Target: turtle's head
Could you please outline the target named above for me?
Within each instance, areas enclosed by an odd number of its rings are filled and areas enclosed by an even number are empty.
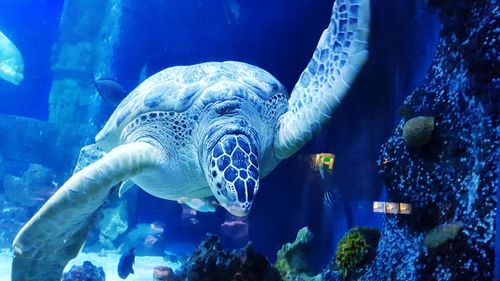
[[[245,216],[249,213],[254,197],[258,190],[259,184],[259,170],[258,151],[257,147],[251,139],[244,134],[238,134],[236,133],[223,135],[208,154],[208,169],[206,169],[206,177],[210,187],[214,195],[221,205],[232,214],[236,216]]]

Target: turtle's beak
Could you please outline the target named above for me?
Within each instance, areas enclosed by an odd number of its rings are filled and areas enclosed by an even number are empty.
[[[247,136],[240,134],[230,134],[222,137],[209,154],[208,161],[208,166],[206,178],[214,195],[222,206],[232,214],[236,216],[245,216],[249,214],[254,197],[258,190],[259,184],[259,171],[258,150],[249,140]]]

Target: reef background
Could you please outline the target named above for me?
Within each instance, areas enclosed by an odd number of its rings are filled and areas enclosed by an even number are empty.
[[[436,0],[429,3],[439,8],[442,26],[438,48],[425,80],[405,101],[401,111],[403,116],[393,134],[383,146],[379,162],[380,172],[384,177],[390,201],[412,203],[414,213],[409,216],[388,216],[385,220],[378,252],[374,261],[361,280],[493,280],[495,234],[496,194],[498,186],[497,170],[499,157],[499,77],[498,40],[499,36],[498,21],[500,15],[498,1],[447,1]],[[410,148],[405,144],[402,136],[403,126],[406,121],[414,116],[432,116],[436,119],[433,137],[429,143],[419,148]],[[445,223],[463,223],[463,228],[455,239],[445,241],[437,248],[428,249],[423,244],[425,235],[434,228]]]
[[[364,268],[362,280],[493,280],[493,272],[498,144],[498,69],[498,8],[494,1],[409,1],[373,0],[370,58],[352,89],[328,126],[301,153],[331,152],[337,154],[334,175],[326,188],[338,190],[335,208],[327,209],[321,204],[324,184],[309,174],[310,168],[300,154],[282,162],[270,176],[265,178],[246,227],[246,235],[242,241],[232,242],[233,235],[221,236],[223,247],[238,248],[248,240],[253,240],[255,251],[263,254],[273,262],[277,251],[285,241],[293,241],[297,230],[307,224],[315,235],[310,242],[311,257],[310,264],[316,273],[329,262],[342,235],[354,225],[379,226],[385,216],[372,213],[372,200],[381,200],[412,203],[415,212],[410,216],[387,216],[384,222],[378,252],[373,263]],[[233,1],[199,1],[196,14],[183,1],[167,11],[176,16],[164,25],[187,26],[167,33],[163,43],[169,46],[151,59],[142,49],[137,36],[149,37],[154,31],[144,32],[145,21],[135,26],[135,15],[127,17],[114,3],[147,3],[140,0],[119,1],[67,0],[64,9],[61,1],[45,8],[55,13],[62,10],[59,34],[54,20],[44,24],[23,24],[16,39],[20,47],[35,45],[26,56],[41,58],[40,52],[45,50],[43,69],[27,68],[31,73],[27,85],[38,85],[31,90],[0,84],[8,92],[18,90],[20,95],[13,98],[2,97],[0,111],[28,116],[48,120],[42,121],[14,116],[0,116],[0,127],[16,129],[0,131],[0,210],[0,247],[10,247],[10,241],[17,230],[72,171],[80,147],[89,142],[112,110],[87,84],[91,72],[97,75],[111,76],[133,87],[138,81],[143,64],[147,58],[149,75],[162,67],[212,60],[241,60],[261,66],[273,73],[290,90],[309,59],[319,36],[330,16],[331,0],[306,1],[296,0],[285,5],[279,0],[256,3],[241,1],[241,16],[237,15]],[[135,225],[145,225],[159,218],[166,220],[166,233],[160,243],[190,247],[202,239],[207,231],[219,233],[226,215],[223,209],[214,214],[197,214],[200,223],[186,226],[182,218],[183,208],[176,203],[154,198],[137,189],[130,192],[125,199],[105,210],[103,224],[112,219],[121,227],[96,231],[88,240],[97,251],[103,248],[116,250],[124,231],[131,233]],[[402,139],[402,127],[410,118],[421,115],[433,116],[436,122],[432,142],[421,148],[408,148]],[[428,232],[445,223],[464,224],[457,238],[431,251],[423,245]],[[28,36],[34,25],[50,32]],[[101,233],[118,239],[106,244],[100,237]],[[17,22],[17,17],[0,17],[0,23]],[[374,163],[395,125],[394,133],[383,147],[378,166]],[[42,186],[46,192],[39,195],[32,192]],[[441,32],[438,39],[439,21],[436,12],[440,11]],[[47,35],[51,38],[50,42],[36,42]],[[406,97],[400,116],[396,111]],[[387,188],[387,198],[382,194],[384,182]],[[3,16],[11,11],[0,9]],[[115,46],[114,52],[104,47]],[[84,10],[87,5],[98,8]],[[408,98],[407,94],[420,85]],[[20,180],[31,184],[20,185]],[[151,60],[165,64],[152,64]]]

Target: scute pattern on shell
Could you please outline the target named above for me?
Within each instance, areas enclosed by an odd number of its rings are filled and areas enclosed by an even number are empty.
[[[104,140],[110,133],[116,130],[121,130],[136,117],[142,114],[153,111],[166,111],[183,112],[189,109],[199,98],[203,98],[205,89],[221,81],[234,81],[242,84],[252,90],[261,100],[266,100],[277,92],[287,93],[284,87],[271,74],[260,68],[244,63],[232,61],[224,62],[210,62],[187,66],[177,66],[168,68],[148,78],[135,89],[122,101],[101,131],[96,137],[96,141]]]
[[[151,112],[140,115],[131,122],[123,129],[124,135],[131,139],[135,138],[137,133],[136,129],[139,127],[143,127],[148,126],[154,130],[162,133],[163,135],[168,136],[176,147],[182,147],[186,145],[194,127],[194,124],[189,124],[195,121],[187,118],[186,114],[174,112],[173,111],[167,112],[160,111],[158,112]]]

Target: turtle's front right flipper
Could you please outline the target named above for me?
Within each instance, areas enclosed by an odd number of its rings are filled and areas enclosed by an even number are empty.
[[[281,159],[286,158],[298,151],[304,144],[312,138],[331,117],[333,111],[339,104],[351,86],[368,57],[368,43],[370,16],[370,0],[335,0],[333,7],[331,20],[329,26],[322,34],[312,58],[307,67],[302,73],[291,94],[288,105],[288,110],[280,120],[278,136],[275,140],[275,155]]]
[[[120,145],[109,152],[100,159],[74,174],[42,207],[23,227],[17,235],[13,242],[14,256],[12,270],[12,281],[29,281],[33,280],[59,281],[67,263],[78,254],[99,210],[109,196],[111,188],[115,185],[146,170],[156,167],[162,159],[160,151],[151,145],[141,142]]]

